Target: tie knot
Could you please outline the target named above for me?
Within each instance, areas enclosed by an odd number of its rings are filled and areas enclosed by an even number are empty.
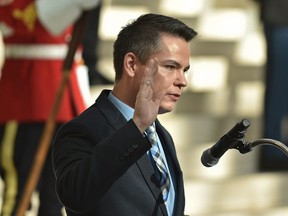
[[[148,132],[146,133],[155,133],[156,131],[154,126],[152,125],[148,127],[146,131]]]

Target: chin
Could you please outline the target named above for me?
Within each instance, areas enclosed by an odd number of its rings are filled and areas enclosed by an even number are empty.
[[[160,107],[159,110],[158,114],[162,114],[170,112],[174,110],[174,105],[173,107],[169,106],[171,107]]]

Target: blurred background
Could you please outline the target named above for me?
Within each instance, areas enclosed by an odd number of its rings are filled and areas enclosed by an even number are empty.
[[[215,144],[224,134],[238,122],[245,118],[250,120],[251,124],[246,133],[245,140],[250,141],[262,138],[264,93],[265,88],[264,79],[264,70],[266,59],[266,48],[262,24],[260,20],[258,4],[252,0],[233,1],[229,0],[148,0],[144,1],[136,0],[103,0],[100,16],[99,31],[99,43],[97,47],[98,58],[97,69],[102,76],[113,82],[114,74],[112,62],[113,42],[122,26],[131,20],[146,12],[160,13],[178,18],[196,30],[199,35],[191,44],[191,68],[188,74],[189,85],[183,95],[174,112],[160,117],[161,121],[171,133],[175,142],[180,162],[184,173],[186,192],[186,214],[193,216],[277,216],[288,215],[288,199],[286,183],[288,179],[287,172],[259,172],[258,167],[259,150],[255,148],[251,153],[241,154],[236,150],[228,150],[215,167],[207,168],[202,165],[200,159],[203,151]],[[111,84],[90,85],[90,98],[89,104],[93,102],[103,88],[112,88]],[[33,199],[37,208],[37,194]],[[33,216],[33,211],[28,214]]]

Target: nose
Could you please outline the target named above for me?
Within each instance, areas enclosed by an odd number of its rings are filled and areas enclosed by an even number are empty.
[[[186,87],[187,85],[187,80],[184,72],[179,70],[180,71],[178,71],[176,76],[177,76],[175,80],[174,85],[179,87],[180,88]]]

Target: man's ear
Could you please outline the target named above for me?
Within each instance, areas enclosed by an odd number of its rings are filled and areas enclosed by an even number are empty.
[[[135,76],[135,73],[137,69],[137,65],[138,59],[134,53],[130,52],[129,52],[125,55],[124,60],[124,70],[128,76],[133,77]]]

